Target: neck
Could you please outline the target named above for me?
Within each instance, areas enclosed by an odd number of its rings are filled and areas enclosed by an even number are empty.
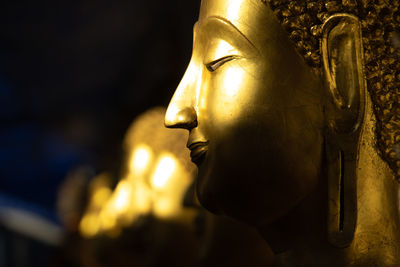
[[[395,180],[391,171],[387,165],[379,156],[374,146],[374,130],[375,120],[369,99],[366,104],[366,114],[360,141],[357,177],[357,222],[353,240],[350,245],[344,248],[337,248],[330,244],[327,239],[326,220],[327,208],[327,185],[323,178],[315,191],[288,215],[277,222],[266,227],[260,227],[260,232],[275,251],[276,266],[400,266],[400,225],[399,221],[398,194],[399,185]]]

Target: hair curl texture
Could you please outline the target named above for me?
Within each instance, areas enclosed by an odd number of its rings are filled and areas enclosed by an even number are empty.
[[[367,81],[367,87],[372,99],[374,112],[377,119],[375,131],[376,137],[376,145],[381,156],[395,173],[396,178],[400,181],[400,32],[400,0],[313,0],[309,1],[301,0],[261,0],[269,5],[294,43],[298,51],[310,66],[317,69],[321,68],[321,55],[320,51],[321,27],[328,17],[336,13],[346,13],[356,15],[361,21],[364,52],[364,70]]]

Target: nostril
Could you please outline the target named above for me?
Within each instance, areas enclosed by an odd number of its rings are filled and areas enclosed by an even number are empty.
[[[168,111],[165,121],[165,126],[169,128],[182,128],[190,130],[191,129],[196,127],[197,125],[197,115],[195,110],[191,107],[187,107],[187,108],[182,109],[176,113],[171,116],[169,116]]]

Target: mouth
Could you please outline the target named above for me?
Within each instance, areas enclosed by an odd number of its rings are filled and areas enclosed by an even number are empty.
[[[192,162],[196,164],[198,166],[200,166],[204,160],[207,152],[208,150],[208,141],[206,142],[194,142],[187,145],[187,146],[190,150],[190,155]]]

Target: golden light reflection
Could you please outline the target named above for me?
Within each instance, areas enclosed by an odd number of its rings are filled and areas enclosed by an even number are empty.
[[[241,7],[244,2],[245,1],[229,1],[227,13],[227,18],[232,21],[234,21],[238,19],[240,15]]]
[[[101,230],[111,230],[115,225],[116,227],[116,215],[114,211],[110,205],[108,205],[103,209],[102,209],[100,213],[98,218],[100,222]]]
[[[176,214],[177,212],[176,205],[174,205],[174,199],[172,199],[168,197],[160,197],[157,199],[155,199],[154,206],[154,214],[158,217],[163,218],[167,218],[172,216]]]
[[[93,203],[96,207],[100,207],[104,205],[110,197],[112,193],[111,189],[106,187],[102,187],[98,189],[94,193],[92,199]]]
[[[236,95],[242,85],[242,81],[244,72],[243,69],[236,67],[226,68],[226,75],[223,82],[224,86],[224,92],[228,97],[232,97]]]
[[[172,175],[176,167],[174,156],[170,155],[162,155],[157,165],[156,169],[152,178],[152,184],[155,188],[160,189],[162,189],[166,184]]]
[[[147,185],[143,183],[139,183],[136,185],[134,201],[133,203],[134,207],[136,213],[141,214],[149,213],[151,209],[151,192]]]
[[[95,213],[89,213],[84,215],[80,222],[79,229],[81,233],[84,237],[89,238],[95,236],[98,232],[100,227],[97,214]]]
[[[127,211],[129,207],[131,196],[132,198],[132,188],[129,182],[128,182],[124,180],[120,181],[115,190],[113,201],[113,208],[115,209],[116,213],[120,214]]]
[[[136,174],[142,174],[149,166],[152,156],[152,152],[150,148],[148,146],[144,145],[139,145],[134,152],[133,155],[130,166],[130,171]]]
[[[110,188],[102,186],[97,188],[93,193],[92,200],[92,209],[88,210],[81,220],[80,227],[80,231],[84,237],[89,238],[94,236],[99,233],[103,233],[112,236],[117,236],[120,231],[120,227],[130,224],[141,215],[152,214],[158,218],[169,219],[176,218],[182,211],[182,198],[186,189],[190,182],[190,179],[184,179],[187,175],[174,155],[169,153],[164,152],[158,157],[157,164],[152,165],[151,162],[145,164],[154,166],[152,174],[146,177],[134,176],[127,176],[135,179],[121,179],[113,191]]]
[[[171,107],[168,111],[168,113],[166,113],[166,120],[174,119],[176,115],[177,113],[178,115],[179,109],[176,107],[175,106]],[[183,86],[182,83],[183,83],[183,79],[180,84],[179,85],[179,86]],[[185,72],[188,73],[188,72],[189,71]]]

